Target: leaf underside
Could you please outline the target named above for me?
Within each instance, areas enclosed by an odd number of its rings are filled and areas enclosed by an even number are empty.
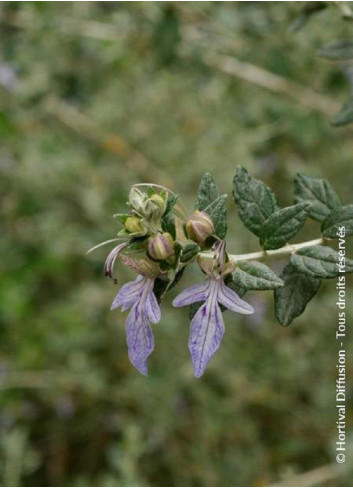
[[[240,288],[246,290],[271,290],[283,286],[284,283],[272,270],[262,263],[254,261],[250,262],[240,261],[237,265],[236,269],[233,275],[233,282]]]

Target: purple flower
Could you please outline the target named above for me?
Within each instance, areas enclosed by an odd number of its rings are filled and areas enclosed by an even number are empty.
[[[229,273],[230,265],[225,263],[224,255],[225,251],[224,248],[219,250],[221,253],[222,264],[218,262],[219,256],[216,257],[213,263],[203,263],[201,266],[208,275],[208,279],[201,283],[189,287],[176,297],[173,302],[173,306],[180,307],[199,302],[205,303],[198,310],[192,320],[190,326],[189,348],[194,368],[195,377],[201,377],[204,372],[207,365],[219,347],[224,333],[224,325],[223,318],[221,313],[220,304],[232,311],[243,314],[252,314],[254,310],[251,305],[240,299],[238,295],[224,283],[224,274]]]
[[[131,362],[143,375],[147,375],[148,371],[147,366],[147,359],[154,349],[154,339],[152,330],[149,322],[156,323],[160,321],[161,314],[159,306],[153,290],[155,279],[146,276],[138,275],[135,281],[126,283],[120,290],[113,301],[111,308],[113,310],[120,307],[125,311],[131,308],[126,321],[126,333],[129,357]]]

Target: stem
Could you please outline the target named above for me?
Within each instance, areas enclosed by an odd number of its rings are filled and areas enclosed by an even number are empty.
[[[290,255],[294,253],[300,249],[310,246],[320,245],[324,244],[324,238],[323,237],[301,243],[293,244],[289,244],[281,248],[274,250],[264,250],[252,253],[246,254],[235,255],[229,254],[228,257],[231,262],[236,263],[239,261],[250,261],[255,260],[262,261],[267,258],[276,257],[281,257]],[[213,258],[213,252],[203,252],[198,255],[202,258]]]

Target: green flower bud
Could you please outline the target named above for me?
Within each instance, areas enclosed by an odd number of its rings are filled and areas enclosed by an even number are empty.
[[[143,210],[147,195],[136,187],[132,187],[129,194],[129,202],[130,206],[138,212],[140,213]]]
[[[161,260],[167,260],[171,258],[174,254],[174,242],[172,237],[170,233],[163,233],[149,238],[147,244],[148,253],[151,258],[158,261]]]
[[[186,224],[186,230],[189,238],[203,246],[207,238],[211,236],[214,232],[214,225],[212,220],[210,216],[206,212],[200,211],[195,211],[190,217]]]
[[[139,233],[143,231],[143,229],[141,225],[141,219],[135,216],[131,216],[133,217],[128,217],[125,222],[125,229],[130,233]]]
[[[166,207],[166,203],[162,196],[157,194],[153,194],[150,198],[147,199],[144,206],[143,213],[144,217],[153,223],[157,224],[162,216],[164,212]]]
[[[149,200],[150,200],[156,204],[162,212],[162,214],[165,210],[166,206],[166,201],[161,195],[157,194],[153,194],[150,198]]]

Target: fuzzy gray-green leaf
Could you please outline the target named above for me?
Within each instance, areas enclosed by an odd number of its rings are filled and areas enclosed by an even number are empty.
[[[270,290],[275,289],[284,285],[284,283],[272,270],[262,263],[254,261],[250,262],[243,261],[239,261],[233,276],[234,283],[239,287],[246,290]]]
[[[345,236],[349,236],[353,235],[353,205],[347,205],[335,210],[330,213],[321,226],[321,230],[324,237],[337,239],[340,228],[345,227]]]
[[[173,209],[176,204],[179,197],[178,195],[173,194],[169,194],[167,199],[167,203],[166,208],[164,212],[164,215],[166,215],[170,213]]]
[[[263,182],[252,177],[245,168],[241,166],[237,168],[233,181],[233,194],[239,216],[245,226],[256,235],[260,236],[262,227],[265,222],[279,207],[275,196],[272,190]]]
[[[175,217],[174,216],[172,212],[167,213],[169,214],[164,215],[161,222],[163,232],[169,232],[172,236],[174,240],[176,237]]]
[[[345,258],[344,263],[345,264],[344,269],[339,266],[341,262],[339,253],[331,248],[324,246],[314,246],[301,249],[291,256],[291,263],[296,270],[311,276],[318,278],[333,278],[342,273],[349,273],[353,272],[353,260]]]
[[[330,213],[334,209],[338,208],[342,205],[340,199],[332,187],[327,180],[309,177],[299,172],[294,179],[295,197],[295,202],[297,203],[305,201],[310,202],[311,206],[308,213],[310,217],[320,222],[322,222]]]
[[[195,204],[195,209],[200,211],[204,210],[217,199],[220,197],[220,192],[218,187],[213,177],[210,173],[205,173],[202,177],[198,191],[197,198]]]
[[[287,326],[304,311],[307,304],[314,296],[318,291],[321,281],[320,279],[299,272],[290,264],[288,264],[281,273],[280,277],[284,282],[284,286],[274,291],[275,309],[276,318],[282,326]]]
[[[280,209],[274,212],[267,220],[262,227],[260,239],[260,244],[263,248],[268,250],[273,249],[277,249],[285,245],[301,228],[303,226],[308,215],[308,210],[311,204],[306,202],[302,202],[295,205]]]
[[[214,224],[215,231],[215,235],[223,240],[225,238],[227,231],[227,203],[226,203],[228,195],[224,194],[219,196],[219,197],[207,206],[204,210],[211,218]]]
[[[184,246],[180,259],[181,264],[182,263],[186,263],[190,261],[197,255],[201,248],[195,243],[189,243]]]

